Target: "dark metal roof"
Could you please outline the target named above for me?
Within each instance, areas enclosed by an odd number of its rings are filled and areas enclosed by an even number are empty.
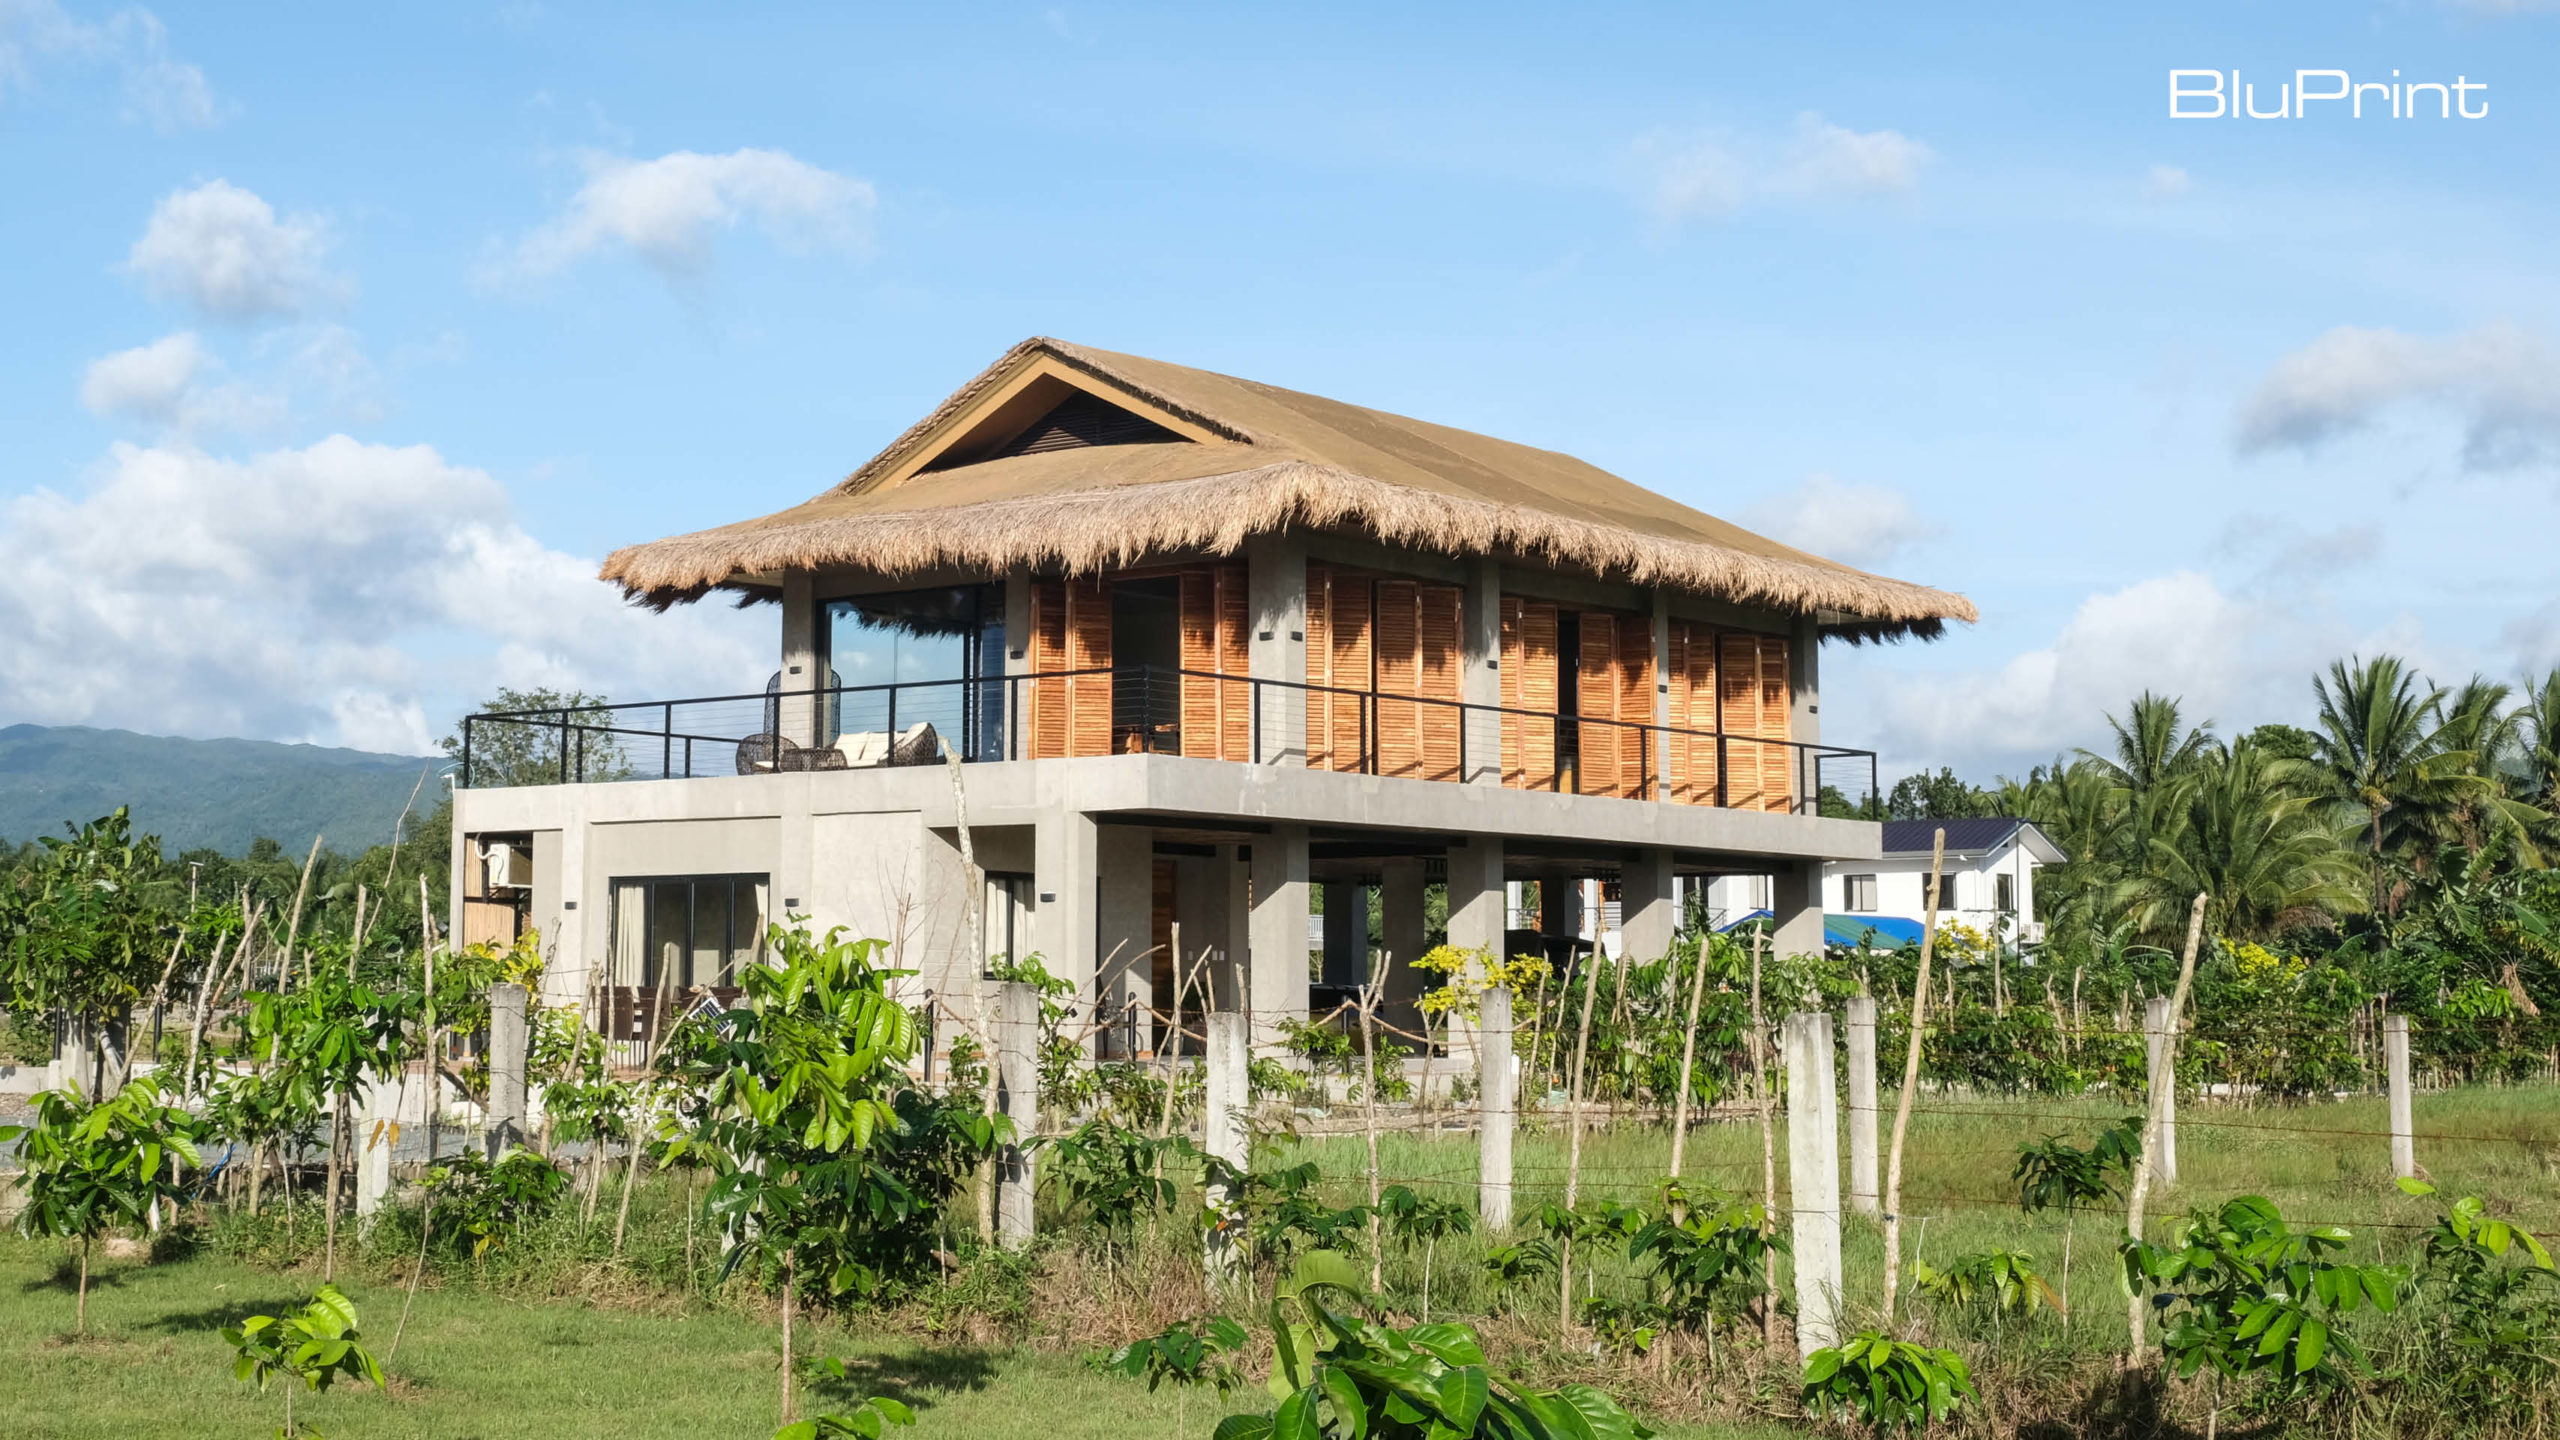
[[[2031,823],[2016,816],[1941,820],[1892,820],[1882,823],[1882,850],[1884,854],[1928,854],[1932,847],[1933,832],[1942,827],[1946,832],[1946,848],[1949,853],[1979,853],[2002,846],[2021,829],[2037,830],[2036,837],[2051,845]]]

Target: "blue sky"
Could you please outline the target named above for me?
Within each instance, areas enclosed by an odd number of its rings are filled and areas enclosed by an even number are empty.
[[[751,688],[770,669],[771,612],[630,613],[590,576],[610,547],[776,509],[825,488],[1016,339],[1038,332],[1232,372],[1572,452],[1699,507],[1854,563],[1971,594],[1985,620],[1935,645],[1826,653],[1826,739],[1988,777],[2100,737],[2103,712],[2151,685],[2231,728],[2307,715],[2312,671],[2338,653],[2394,647],[2443,680],[2560,664],[2560,274],[2550,256],[2560,198],[2560,7],[2528,3],[1700,11],[1697,7],[768,7],[755,17],[624,5],[240,10],[0,1],[0,718],[421,749],[495,684],[576,683],[631,699]],[[2265,111],[2299,68],[2479,85],[2484,119],[2168,119],[2169,69],[2239,69]]]

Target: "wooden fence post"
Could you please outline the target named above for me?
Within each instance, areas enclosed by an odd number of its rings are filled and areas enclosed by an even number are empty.
[[[2409,1064],[2409,1020],[2405,1014],[2391,1013],[2384,1016],[2384,1041],[2391,1140],[2391,1160],[2395,1178],[2416,1178],[2417,1165],[2414,1153],[2413,1112]]]
[[[1003,982],[999,988],[999,1016],[996,1023],[998,1108],[1013,1122],[1015,1138],[1003,1148],[997,1160],[999,1241],[1010,1248],[1021,1248],[1033,1239],[1035,1164],[1029,1144],[1036,1137],[1040,1123],[1039,1056],[1041,1005],[1038,989],[1025,982]]]
[[[1784,1024],[1790,1166],[1789,1194],[1797,1300],[1797,1335],[1801,1357],[1837,1344],[1842,1282],[1839,1143],[1835,1092],[1834,1041],[1831,1015],[1822,1011],[1789,1014]]]

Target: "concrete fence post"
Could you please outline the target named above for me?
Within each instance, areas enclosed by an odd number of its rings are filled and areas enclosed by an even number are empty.
[[[401,1101],[405,1087],[402,1076],[386,1082],[379,1082],[367,1087],[355,1139],[358,1150],[356,1211],[365,1229],[390,1192],[393,1151],[400,1125]]]
[[[1784,1050],[1787,1075],[1790,1210],[1797,1297],[1797,1337],[1802,1357],[1837,1344],[1842,1287],[1839,1147],[1832,1018],[1827,1012],[1789,1014],[1784,1025]]]
[[[997,1156],[999,1241],[1012,1249],[1027,1245],[1034,1236],[1035,1164],[1030,1145],[1040,1126],[1039,1055],[1041,1009],[1039,992],[1027,982],[1005,982],[1000,985],[996,1020],[998,1108],[1013,1124],[1015,1138]]]
[[[1512,997],[1507,987],[1496,985],[1480,997],[1477,1033],[1480,1128],[1479,1218],[1487,1234],[1507,1231],[1512,1224],[1513,1151],[1516,1079],[1514,1071]]]
[[[527,1114],[528,993],[523,986],[510,983],[493,984],[487,993],[491,1012],[489,1035],[489,1103],[483,1126],[487,1158],[494,1162],[505,1149],[523,1144]]]
[[[1250,1022],[1246,1015],[1233,1010],[1214,1012],[1205,1017],[1205,1079],[1203,1149],[1241,1172],[1249,1164],[1250,1065]],[[1230,1209],[1241,1198],[1222,1185],[1211,1187],[1207,1203],[1223,1222],[1208,1235],[1205,1255],[1206,1275],[1213,1288],[1231,1284],[1238,1271],[1236,1238],[1231,1223],[1240,1219]]]
[[[1878,1151],[1877,1072],[1877,1016],[1875,999],[1870,993],[1851,996],[1846,1003],[1847,1077],[1850,1159],[1849,1195],[1852,1209],[1871,1218],[1881,1214]]]
[[[2171,997],[2155,996],[2147,1001],[2145,1015],[2147,1070],[2151,1085],[2167,1092],[2158,1097],[2160,1120],[2157,1133],[2147,1137],[2154,1157],[2153,1172],[2165,1186],[2177,1184],[2176,1117],[2176,1079],[2173,1068],[2163,1074],[2171,1021]]]
[[[2409,1063],[2409,1020],[2405,1014],[2391,1013],[2384,1016],[2384,1041],[2391,1141],[2391,1163],[2396,1178],[2416,1178],[2417,1166],[2414,1151],[2413,1112]]]

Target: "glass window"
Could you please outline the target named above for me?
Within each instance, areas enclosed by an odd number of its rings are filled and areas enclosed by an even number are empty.
[[[834,718],[837,733],[885,732],[903,734],[921,721],[972,759],[1001,755],[1002,686],[972,687],[950,682],[1004,674],[1004,594],[1001,586],[983,585],[920,590],[837,599],[825,607],[828,662],[835,684],[846,687]]]
[[[612,970],[618,983],[637,986],[724,987],[735,985],[739,966],[761,959],[767,877],[761,874],[673,877],[617,878],[612,882]]]
[[[1995,909],[2004,913],[2012,913],[2016,910],[2014,876],[2005,873],[1995,876]]]
[[[1936,900],[1936,908],[1941,911],[1957,910],[1957,876],[1953,874],[1942,874],[1939,878],[1939,885]]]
[[[1877,876],[1870,874],[1846,876],[1845,906],[1848,911],[1858,913],[1871,913],[1877,909]]]
[[[987,952],[988,972],[997,964],[1017,964],[1024,954],[1023,946],[1029,939],[1029,918],[1033,896],[1033,877],[1023,874],[991,872],[987,875],[983,937]]]

